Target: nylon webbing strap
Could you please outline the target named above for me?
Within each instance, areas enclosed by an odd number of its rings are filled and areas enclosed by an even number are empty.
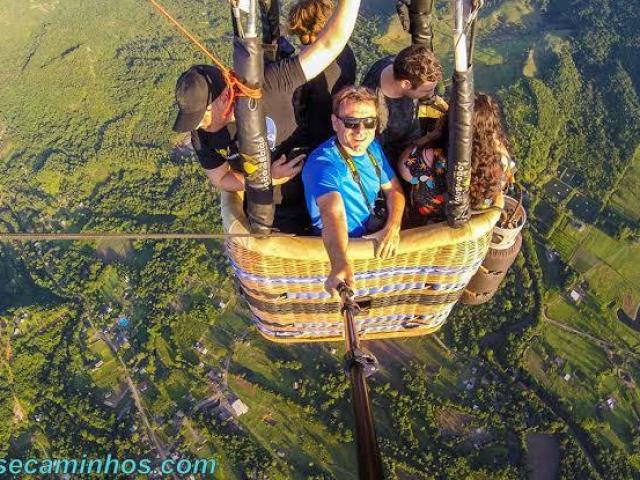
[[[339,153],[344,162],[346,163],[354,180],[357,184],[365,202],[371,215],[375,216],[374,208],[369,201],[363,187],[360,175],[354,162],[352,157],[336,139],[335,143]],[[382,187],[381,174],[381,170],[377,161],[371,152],[367,149],[366,153],[376,172],[379,182],[380,189]]]

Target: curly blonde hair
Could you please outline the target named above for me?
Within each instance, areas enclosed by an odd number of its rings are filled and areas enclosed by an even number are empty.
[[[302,0],[292,6],[288,15],[288,25],[290,33],[298,36],[302,44],[307,45],[314,43],[318,34],[324,27],[333,10],[333,4],[332,0]]]
[[[509,146],[500,118],[500,111],[497,103],[488,95],[480,93],[475,97],[474,109],[473,134],[470,194],[472,207],[477,207],[482,205],[485,199],[494,200],[501,189],[501,185],[504,174],[501,162],[501,149],[506,151]]]

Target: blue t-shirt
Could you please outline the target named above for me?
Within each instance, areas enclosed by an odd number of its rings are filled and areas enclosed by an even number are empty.
[[[315,231],[321,231],[323,227],[319,208],[317,204],[317,198],[330,192],[338,192],[342,197],[345,209],[349,237],[359,237],[367,233],[366,226],[370,213],[368,205],[373,206],[376,197],[382,185],[391,181],[395,175],[377,139],[372,142],[368,149],[377,161],[381,169],[381,177],[379,181],[374,167],[367,154],[352,157],[360,176],[363,187],[369,202],[367,206],[365,202],[359,187],[352,175],[347,164],[342,158],[335,144],[336,140],[335,136],[323,143],[311,153],[305,163],[302,173],[306,203]]]

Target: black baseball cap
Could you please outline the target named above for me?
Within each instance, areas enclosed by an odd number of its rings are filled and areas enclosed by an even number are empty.
[[[194,65],[181,74],[176,84],[176,100],[179,110],[172,130],[179,132],[187,132],[196,129],[205,114],[207,106],[221,94],[227,86],[221,71],[217,67],[209,65]]]

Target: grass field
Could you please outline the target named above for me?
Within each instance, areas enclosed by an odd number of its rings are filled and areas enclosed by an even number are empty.
[[[116,388],[119,384],[122,376],[121,365],[114,357],[109,347],[104,340],[96,339],[90,346],[90,350],[99,356],[104,363],[99,367],[91,371],[90,375],[98,388],[107,390]]]
[[[563,297],[557,296],[549,301],[550,305],[546,309],[548,316],[552,319],[568,325],[624,349],[635,350],[640,344],[640,334],[618,320],[615,314],[615,309],[601,311],[599,304],[592,299],[589,295],[579,306],[575,306]]]
[[[303,376],[300,372],[296,372],[286,368],[274,368],[266,350],[270,347],[264,344],[265,341],[254,337],[251,341],[236,347],[233,359],[234,367],[242,366],[248,369],[260,378],[261,385],[268,385],[270,389],[291,392],[296,379]],[[300,349],[300,347],[294,347],[293,348]]]
[[[631,164],[624,177],[620,183],[614,195],[612,196],[610,205],[632,221],[636,222],[640,221],[640,148],[638,148],[635,154]]]
[[[637,423],[634,407],[640,407],[640,400],[637,389],[631,390],[613,373],[612,366],[601,348],[587,340],[553,326],[544,329],[544,353],[538,348],[529,350],[527,354],[527,363],[529,372],[540,381],[542,385],[570,405],[574,416],[578,422],[587,422],[592,418],[599,418],[598,427],[594,433],[601,436],[609,444],[621,448],[630,442],[630,432]],[[610,396],[616,398],[616,405],[613,411],[601,410],[600,418],[596,416],[597,404]],[[561,369],[549,370],[549,363],[556,355],[566,361]],[[566,374],[570,375],[569,381],[563,378]],[[547,357],[547,361],[542,360]]]
[[[479,27],[484,31],[491,31],[501,26],[514,26],[528,28],[536,28],[540,26],[542,22],[541,16],[528,2],[520,0],[507,0],[502,2],[496,2],[493,7],[489,7],[479,22]]]
[[[580,231],[573,226],[566,217],[564,218],[554,231],[550,239],[549,243],[559,254],[564,261],[568,263],[572,260],[575,251],[587,234],[586,228],[584,231]]]
[[[627,240],[621,241],[608,235],[595,226],[588,225],[580,232],[568,219],[564,219],[560,225],[554,230],[549,243],[560,255],[563,260],[568,263],[589,282],[591,295],[603,306],[613,304],[617,307],[622,306],[626,296],[626,302],[637,305],[640,300],[640,244]]]
[[[354,451],[351,445],[346,446],[338,441],[322,424],[306,413],[297,405],[283,400],[266,391],[235,376],[230,376],[230,386],[249,407],[249,412],[240,417],[241,424],[247,428],[264,448],[272,452],[274,457],[278,457],[278,452],[283,452],[288,463],[293,467],[286,478],[299,479],[305,478],[309,467],[309,462],[314,462],[332,472],[338,478],[347,480],[356,478]],[[272,426],[263,420],[268,415],[276,424]]]
[[[581,246],[575,253],[572,263],[580,270],[584,272],[587,279],[595,285],[594,294],[605,303],[613,301],[621,305],[625,294],[631,295],[637,304],[640,300],[640,244],[627,241],[620,241],[607,235],[599,229],[592,227]],[[588,270],[584,269],[584,264],[590,264],[596,259],[597,263]]]
[[[156,337],[155,351],[156,351],[160,360],[164,366],[169,367],[174,366],[174,355],[172,355],[172,350],[169,346],[164,338],[160,337]]]
[[[474,57],[475,81],[477,89],[495,93],[502,87],[509,85],[524,75],[533,77],[542,64],[546,63],[550,52],[558,42],[567,36],[568,32],[564,30],[551,30],[545,26],[539,13],[525,0],[508,0],[499,3],[493,8],[484,9],[481,14],[478,29],[479,34]],[[451,16],[434,16],[434,50],[444,66],[446,79],[450,77],[452,61],[452,43]],[[376,40],[383,50],[392,54],[410,44],[410,35],[404,31],[396,15],[392,15],[385,33]]]
[[[214,354],[219,357],[226,354],[233,345],[236,339],[241,337],[251,325],[249,318],[242,314],[245,312],[240,308],[236,308],[235,301],[226,307],[224,312],[216,319],[215,324],[208,329],[206,333],[206,338],[211,344],[216,346],[216,350]]]
[[[68,319],[71,311],[68,305],[62,305],[56,307],[34,311],[32,314],[26,316],[19,324],[19,328],[23,334],[30,335],[36,335],[40,332],[44,331],[57,323]]]
[[[555,327],[549,327],[545,329],[544,337],[555,353],[567,360],[564,369],[577,370],[581,372],[588,378],[594,378],[609,367],[609,362],[605,353],[602,349],[589,340]]]
[[[189,386],[190,382],[186,374],[181,370],[173,369],[166,380],[162,384],[161,391],[165,393],[171,400],[179,404],[190,391]]]

